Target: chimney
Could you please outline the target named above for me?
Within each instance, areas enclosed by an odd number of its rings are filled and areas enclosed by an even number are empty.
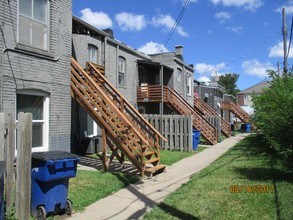
[[[114,39],[114,34],[112,29],[109,28],[102,30],[110,35],[110,38]]]
[[[178,45],[176,46],[175,47],[176,50],[175,51],[175,56],[181,60],[183,61],[183,46],[179,45]]]

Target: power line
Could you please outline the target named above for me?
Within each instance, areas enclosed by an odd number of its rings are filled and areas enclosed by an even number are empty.
[[[173,34],[177,27],[185,12],[190,2],[190,0],[186,0],[176,20],[172,28],[168,34],[163,44],[158,50],[156,53],[158,53],[166,46]]]
[[[227,63],[223,66],[216,68],[214,68],[214,69],[210,71],[206,71],[202,73],[199,74],[201,75],[212,72],[218,71],[231,65],[232,64],[244,59],[246,57],[256,52],[259,48],[263,47],[265,43],[266,43],[276,35],[281,33],[280,32],[276,32],[272,34],[271,34],[268,38],[256,47],[249,52],[245,54],[245,55],[231,61]]]

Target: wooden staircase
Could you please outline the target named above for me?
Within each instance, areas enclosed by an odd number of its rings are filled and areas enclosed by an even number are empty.
[[[227,111],[231,112],[239,119],[243,122],[246,123],[250,123],[250,118],[249,114],[247,114],[239,105],[232,103],[234,102],[228,101],[221,101],[221,108],[224,110],[229,110]]]
[[[86,71],[79,65],[75,59],[71,58],[71,95],[84,109],[102,129],[103,164],[106,171],[115,156],[122,165],[124,162],[124,155],[138,169],[142,176],[147,175],[149,176],[164,171],[166,166],[160,163],[160,145],[159,147],[160,138],[166,141],[166,139],[143,118],[138,112],[108,81],[104,76],[104,67],[88,63]],[[107,146],[113,151],[111,155],[107,160],[106,156]]]
[[[167,104],[170,108],[174,110],[178,113],[182,115],[193,115],[193,127],[201,132],[201,134],[208,143],[213,145],[217,143],[218,137],[217,129],[205,119],[202,115],[198,114],[192,106],[179,94],[174,90],[166,86],[154,85],[149,85],[145,86],[139,86],[137,89],[137,102],[163,102]]]
[[[195,96],[194,99],[194,107],[196,111],[200,114],[204,116],[218,116],[220,117],[221,127],[221,133],[227,137],[230,137],[231,135],[231,128],[229,123],[221,117],[219,116],[217,112],[200,98],[197,96]]]

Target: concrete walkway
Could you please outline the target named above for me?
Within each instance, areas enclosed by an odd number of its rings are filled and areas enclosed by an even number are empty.
[[[72,220],[86,220],[111,219],[115,220],[132,219],[139,219],[144,213],[157,204],[164,200],[164,198],[177,189],[183,184],[189,181],[190,177],[207,166],[218,158],[230,148],[248,135],[246,134],[239,134],[210,147],[199,153],[184,159],[172,165],[167,167],[166,172],[152,178],[153,179],[142,180],[135,184],[132,184],[125,188],[117,192],[86,207],[84,212],[75,214],[65,219]]]

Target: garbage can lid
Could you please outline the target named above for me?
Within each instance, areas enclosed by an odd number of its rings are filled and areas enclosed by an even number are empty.
[[[69,152],[63,151],[49,151],[47,152],[36,152],[32,153],[32,159],[43,160],[45,161],[50,160],[60,160],[65,159],[78,158],[79,156]]]

